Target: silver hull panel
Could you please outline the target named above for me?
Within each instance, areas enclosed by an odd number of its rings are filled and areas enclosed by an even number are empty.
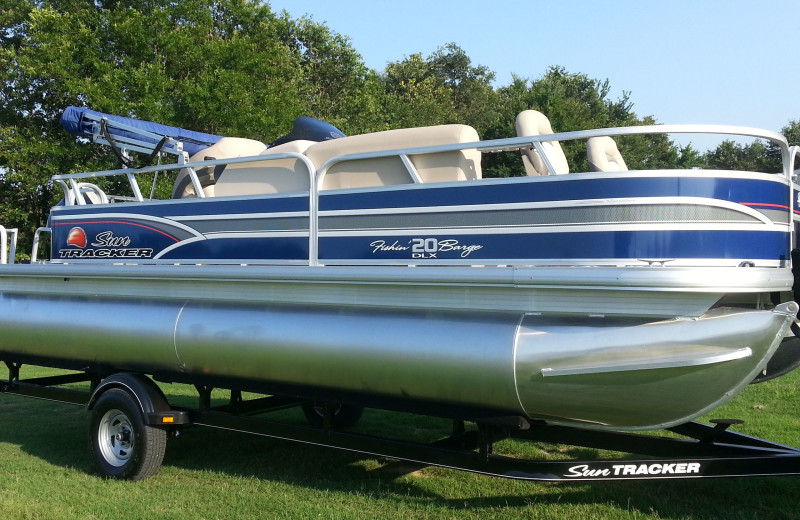
[[[725,289],[720,279],[707,280],[706,291],[687,287],[700,279],[685,277],[687,288],[650,288],[650,300],[677,294],[692,304],[681,318],[653,316],[649,306],[636,316],[629,301],[626,312],[607,312],[615,306],[608,293],[630,294],[633,301],[646,292],[624,277],[612,291],[597,280],[584,281],[599,301],[580,304],[581,286],[548,285],[547,280],[524,281],[523,270],[466,269],[459,276],[486,272],[498,279],[466,284],[442,278],[426,269],[399,269],[396,275],[382,280],[356,277],[354,271],[325,269],[326,276],[339,276],[340,281],[301,280],[314,272],[301,267],[293,279],[263,278],[264,271],[238,268],[239,277],[224,279],[231,267],[218,270],[211,266],[179,267],[170,279],[159,276],[164,268],[104,266],[91,271],[50,265],[35,276],[5,276],[0,303],[0,359],[29,357],[68,360],[120,370],[206,376],[310,389],[308,394],[329,391],[389,400],[486,410],[596,428],[652,429],[684,422],[724,403],[750,382],[768,361],[798,311],[794,302],[769,310],[718,309],[698,311],[697,300]],[[542,288],[570,296],[569,312],[539,313],[536,306],[547,306],[535,297]],[[751,281],[753,291],[780,286],[779,270],[772,269],[773,280]],[[667,277],[670,269],[638,269],[630,274]],[[498,293],[491,306],[477,298],[490,288]],[[738,269],[742,280],[766,270]],[[589,270],[571,272],[588,276]]]
[[[329,305],[411,310],[497,312],[652,317],[700,317],[723,297],[737,295],[752,304],[764,293],[791,291],[793,279],[790,267],[612,267],[584,266],[562,267],[435,267],[359,266],[351,267],[183,265],[0,265],[0,292],[53,296],[103,296],[125,298],[171,298],[192,301],[213,301],[217,300],[284,305]]]

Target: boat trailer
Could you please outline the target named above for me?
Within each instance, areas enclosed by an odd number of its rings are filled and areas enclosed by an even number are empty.
[[[94,374],[80,372],[20,380],[21,363],[5,362],[10,376],[0,381],[0,392],[83,406],[92,412],[105,393],[128,393],[138,405],[139,416],[128,421],[134,428],[139,421],[145,428],[177,435],[185,427],[193,425],[229,430],[411,462],[422,467],[431,465],[512,479],[555,482],[776,476],[800,475],[800,449],[731,431],[729,427],[743,423],[734,419],[712,420],[712,425],[692,421],[668,429],[674,436],[595,430],[553,425],[517,417],[482,419],[476,422],[454,419],[451,435],[430,443],[421,443],[365,434],[338,428],[335,424],[335,405],[319,404],[321,419],[317,425],[302,425],[270,418],[269,413],[309,404],[308,399],[268,396],[244,400],[240,391],[232,390],[229,403],[218,406],[211,406],[211,387],[198,385],[199,405],[195,408],[171,406],[153,381],[141,374],[121,373],[102,379]],[[503,456],[493,453],[494,444],[507,438],[534,442],[613,451],[622,454],[622,458],[581,460],[536,460]],[[148,474],[120,476],[134,480],[154,474],[162,462],[163,450],[154,468]],[[87,382],[89,390],[70,388],[63,385]],[[117,439],[125,441],[124,435],[117,434]]]

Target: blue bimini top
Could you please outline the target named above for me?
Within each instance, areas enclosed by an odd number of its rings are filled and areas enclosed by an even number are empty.
[[[161,136],[167,136],[183,143],[183,149],[191,156],[219,141],[223,137],[141,120],[102,113],[90,109],[71,106],[64,111],[60,121],[62,125],[70,134],[81,137],[92,137],[92,123],[104,117],[111,123],[107,126],[107,130],[112,137],[123,137],[132,138],[157,145],[160,139],[152,138],[133,133],[113,126],[113,122],[117,122]]]

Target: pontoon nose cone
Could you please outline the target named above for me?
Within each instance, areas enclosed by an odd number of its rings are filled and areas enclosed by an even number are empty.
[[[559,323],[539,316],[528,316],[523,321],[517,343],[516,374],[520,402],[528,415],[549,419],[554,422],[595,423],[597,427],[636,429],[663,428],[690,420],[727,401],[748,384],[764,366],[777,348],[798,310],[797,303],[789,302],[769,311],[717,309],[698,319],[635,323],[631,320],[578,318]]]

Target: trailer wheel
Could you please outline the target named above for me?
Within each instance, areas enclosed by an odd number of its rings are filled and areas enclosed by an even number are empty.
[[[356,425],[363,414],[363,407],[356,406],[337,403],[327,403],[331,410],[331,425],[340,428],[348,428]],[[323,426],[326,403],[316,402],[309,402],[302,405],[302,409],[305,417],[311,426],[319,428]]]
[[[144,423],[142,412],[136,400],[129,392],[119,388],[111,388],[101,395],[94,406],[90,424],[90,447],[96,463],[101,472],[111,478],[131,480],[139,480],[154,475],[160,467],[165,453],[167,434],[166,430],[150,426]]]

